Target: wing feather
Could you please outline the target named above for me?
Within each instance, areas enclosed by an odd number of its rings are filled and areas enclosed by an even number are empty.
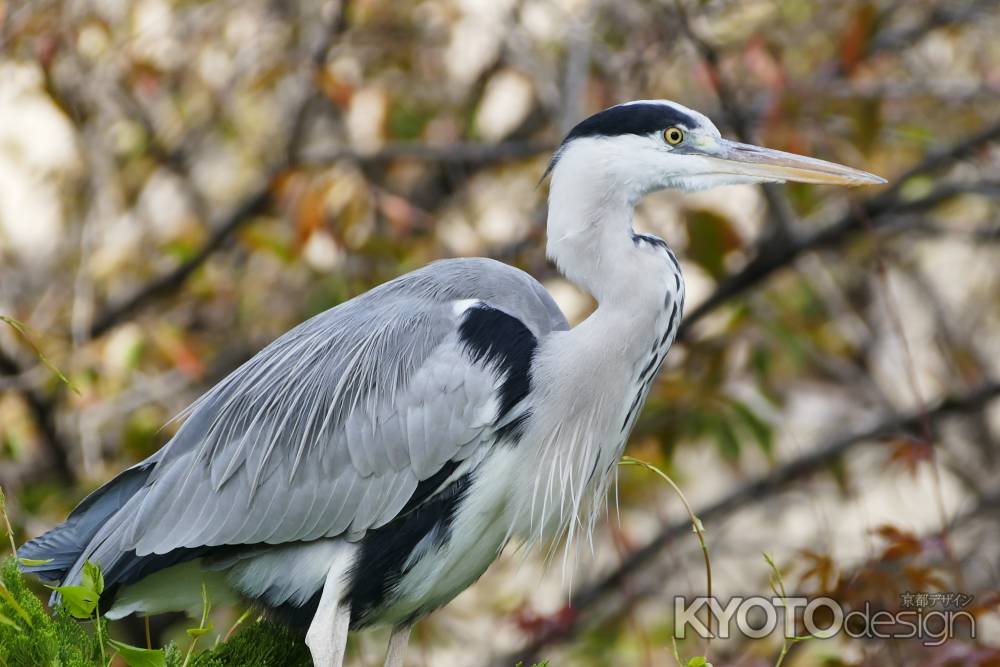
[[[116,516],[120,526],[103,540],[120,550],[162,554],[178,548],[267,542],[273,544],[341,535],[354,539],[391,520],[408,504],[420,482],[437,474],[447,462],[465,459],[488,443],[498,409],[499,370],[468,352],[460,337],[461,316],[454,303],[472,300],[516,317],[536,337],[567,326],[548,294],[526,274],[489,260],[450,260],[413,272],[307,321],[274,342],[192,405],[175,437],[162,449],[145,485]]]

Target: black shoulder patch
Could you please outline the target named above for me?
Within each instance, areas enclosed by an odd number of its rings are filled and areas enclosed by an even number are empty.
[[[690,129],[698,126],[694,118],[670,105],[653,103],[638,103],[614,106],[597,113],[582,121],[571,130],[563,141],[563,145],[576,137],[617,136],[628,134],[647,135],[677,125]]]
[[[537,339],[520,320],[500,310],[484,305],[476,305],[467,310],[459,329],[459,338],[475,361],[491,364],[505,374],[500,393],[501,404],[497,418],[502,417],[529,393],[531,386],[531,363],[537,344]]]
[[[351,630],[364,628],[383,605],[390,601],[393,591],[405,573],[407,561],[420,543],[427,537],[433,535],[434,544],[439,548],[450,539],[452,522],[472,482],[471,473],[466,473],[408,514],[398,516],[387,524],[377,529],[370,530],[362,540],[360,554],[349,575],[351,581],[347,597],[351,606]],[[313,597],[318,605],[319,592]]]
[[[530,420],[532,416],[532,412],[529,409],[496,430],[496,434],[499,439],[508,440],[516,444],[523,438],[527,424]]]
[[[441,490],[443,486],[448,479],[457,469],[459,465],[458,461],[449,460],[432,476],[419,482],[411,497],[397,515],[400,516],[407,514],[420,506],[432,496]]]

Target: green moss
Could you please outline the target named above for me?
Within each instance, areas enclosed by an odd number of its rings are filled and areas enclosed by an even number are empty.
[[[100,649],[93,633],[94,621],[78,622],[60,605],[51,613],[29,588],[12,558],[3,562],[0,593],[0,667],[106,667],[107,660],[102,662]],[[301,636],[269,621],[260,620],[243,625],[228,641],[193,656],[188,662],[188,667],[312,667],[311,656]],[[163,649],[164,667],[183,667],[188,647],[171,644]],[[105,647],[109,658],[114,648]],[[543,667],[548,663],[540,663],[532,667]],[[106,626],[101,634],[108,637]]]
[[[28,586],[12,558],[3,563],[0,594],[0,667],[103,667],[100,650],[92,630],[95,623],[77,621],[60,605],[50,613]],[[194,656],[188,663],[189,667],[307,667],[312,664],[308,650],[301,638],[281,627],[266,621],[259,621],[245,626],[228,641]],[[181,667],[188,648],[171,644],[164,649],[165,667]],[[113,649],[104,647],[110,657]]]
[[[2,574],[3,589],[0,593],[0,663],[9,667],[88,667],[100,665],[98,644],[84,625],[75,620],[60,606],[51,616],[40,601],[27,586],[14,561],[10,559],[4,563]]]
[[[312,663],[309,652],[302,638],[275,624],[265,621],[258,621],[243,628],[227,641],[214,649],[200,654],[191,664],[195,667],[233,667],[247,665],[258,667],[311,667]]]

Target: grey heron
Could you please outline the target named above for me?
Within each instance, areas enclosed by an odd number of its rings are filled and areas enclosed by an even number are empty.
[[[348,632],[379,624],[393,627],[385,665],[401,666],[411,625],[475,582],[512,539],[530,545],[573,539],[592,529],[623,448],[681,320],[685,294],[679,262],[664,240],[633,231],[633,206],[649,192],[665,188],[697,190],[725,184],[793,181],[845,185],[885,183],[877,176],[833,163],[725,140],[707,116],[673,102],[654,100],[616,105],[586,119],[569,132],[551,160],[546,252],[560,272],[596,299],[596,311],[572,329],[543,285],[516,268],[483,258],[441,260],[390,281],[304,322],[280,337],[190,405],[180,429],[161,450],[93,492],[57,527],[21,547],[20,557],[50,561],[23,567],[47,580],[75,584],[88,559],[104,568],[109,618],[199,607],[203,584],[214,601],[252,600],[302,631],[317,666],[341,666]]]

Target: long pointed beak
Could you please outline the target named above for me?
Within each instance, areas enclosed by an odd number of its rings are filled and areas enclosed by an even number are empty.
[[[808,183],[853,186],[888,183],[885,179],[873,174],[838,164],[795,154],[722,139],[706,138],[699,147],[705,151],[706,157],[718,166],[720,172],[746,176],[772,181],[790,181]]]

